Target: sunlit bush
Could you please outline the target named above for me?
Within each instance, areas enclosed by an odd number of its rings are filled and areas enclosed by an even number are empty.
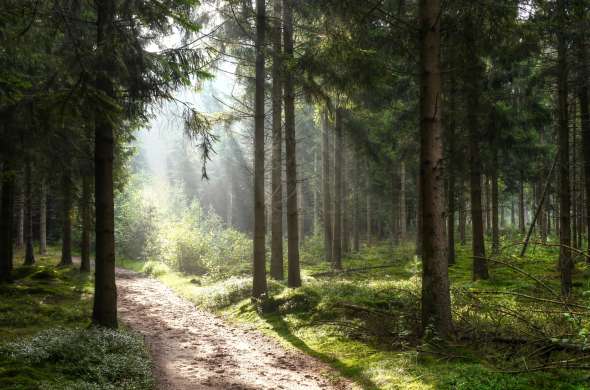
[[[144,270],[154,275],[165,273],[167,269],[156,267],[157,263],[163,263],[171,268],[188,274],[207,275],[214,279],[248,272],[251,254],[251,240],[244,234],[228,227],[215,213],[205,213],[197,201],[189,202],[178,189],[172,190],[163,184],[153,185],[136,180],[117,199],[117,222],[116,235],[119,254],[127,258],[148,261]]]

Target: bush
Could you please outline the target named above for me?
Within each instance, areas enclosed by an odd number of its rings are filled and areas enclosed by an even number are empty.
[[[89,329],[68,330],[57,328],[43,331],[30,338],[0,346],[0,388],[51,389],[153,389],[153,380],[151,376],[151,366],[149,358],[140,336],[125,331],[93,328]]]

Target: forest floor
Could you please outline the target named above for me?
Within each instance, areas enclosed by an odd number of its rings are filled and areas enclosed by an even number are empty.
[[[560,305],[552,292],[559,292],[559,277],[555,265],[559,248],[533,244],[526,258],[518,257],[518,238],[504,237],[502,255],[495,257],[504,263],[490,263],[490,280],[473,282],[471,275],[471,259],[469,246],[457,245],[457,264],[449,269],[452,285],[453,315],[457,330],[456,339],[448,343],[432,338],[423,339],[416,336],[415,329],[419,327],[420,261],[414,255],[413,244],[409,242],[394,248],[385,243],[368,246],[344,259],[344,267],[355,272],[332,273],[329,264],[322,259],[321,240],[309,239],[302,248],[302,265],[303,287],[291,290],[281,281],[269,280],[269,298],[264,306],[250,300],[251,278],[247,271],[248,264],[236,264],[236,273],[228,275],[188,275],[173,271],[162,262],[117,260],[120,266],[153,276],[175,292],[201,309],[214,313],[227,323],[254,328],[289,348],[295,348],[326,363],[364,389],[552,389],[590,389],[590,375],[587,369],[573,369],[590,360],[586,347],[579,353],[561,348],[559,344],[590,345],[589,312],[569,314],[570,308]],[[573,301],[586,308],[590,292],[590,268],[578,258]],[[234,335],[223,330],[220,334],[233,340]],[[576,363],[567,368],[563,361]]]
[[[159,281],[134,272],[118,268],[117,277],[120,317],[125,324],[144,336],[154,360],[156,381],[159,389],[303,389],[346,389],[351,387],[350,383],[335,378],[333,370],[327,364],[293,349],[286,349],[275,340],[263,335],[251,326],[227,323],[216,315],[198,308],[192,303],[178,296],[169,288]]]

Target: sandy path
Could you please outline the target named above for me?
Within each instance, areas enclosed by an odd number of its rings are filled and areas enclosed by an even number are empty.
[[[155,374],[159,389],[350,389],[350,384],[345,381],[335,384],[326,379],[323,375],[331,369],[325,364],[298,351],[287,350],[275,341],[251,329],[227,323],[215,315],[197,308],[191,303],[177,295],[159,281],[127,270],[117,269],[119,304],[120,317],[124,323],[144,335],[155,362]]]

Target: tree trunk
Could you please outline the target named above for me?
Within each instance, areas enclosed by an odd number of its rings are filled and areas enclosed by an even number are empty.
[[[301,176],[297,184],[297,189],[298,211],[298,229],[299,245],[301,246],[303,242],[305,235],[305,228],[304,195],[304,180]]]
[[[468,44],[467,49],[471,57],[471,68],[468,75],[469,79],[467,115],[467,121],[469,128],[470,170],[472,237],[473,261],[473,279],[488,279],[488,267],[485,258],[484,228],[483,223],[481,183],[482,181],[482,173],[479,140],[480,140],[478,115],[480,107],[480,84],[482,76],[482,72],[475,35],[476,31],[475,21],[473,15],[466,16],[466,25],[465,38]]]
[[[25,186],[23,176],[19,174],[16,181],[17,188],[16,209],[17,218],[16,225],[16,248],[21,250],[24,246],[24,223],[25,217],[24,213],[25,207]]]
[[[492,254],[497,256],[500,252],[499,222],[499,204],[498,181],[498,158],[497,151],[493,145],[494,152],[492,164],[491,187],[491,194],[492,208],[491,212],[492,226]]]
[[[449,285],[446,254],[447,241],[444,235],[445,208],[444,204],[443,155],[441,119],[441,80],[439,55],[440,51],[440,0],[421,0],[420,5],[421,37],[421,91],[420,100],[421,128],[421,151],[420,156],[422,215],[423,219],[422,228],[423,267],[422,278],[422,332],[432,325],[440,337],[448,337],[452,331]]]
[[[358,252],[360,249],[360,223],[359,212],[360,206],[359,202],[360,182],[359,153],[357,147],[355,147],[353,167],[353,177],[354,183],[353,190],[352,219],[353,217],[352,226],[352,231],[353,239],[352,237],[353,252]]]
[[[405,162],[401,160],[400,165],[400,203],[399,207],[400,215],[399,217],[400,221],[400,239],[403,243],[407,237],[407,224],[406,201],[406,173]]]
[[[467,225],[466,201],[464,193],[464,185],[463,178],[460,179],[461,186],[459,190],[459,203],[460,207],[459,212],[459,232],[461,246],[466,244],[466,223]]]
[[[366,237],[367,246],[372,243],[372,215],[370,189],[369,167],[369,163],[367,158],[366,165],[366,175],[365,179],[366,189],[365,188],[366,196]]]
[[[288,253],[288,287],[299,287],[301,283],[299,257],[298,203],[297,198],[297,169],[296,148],[295,125],[295,97],[293,72],[289,71],[285,73],[284,82],[285,128],[286,152],[287,204]],[[293,8],[292,0],[284,0],[283,6],[284,40],[284,52],[286,60],[290,64],[293,60]]]
[[[519,184],[520,184],[519,189],[519,230],[520,234],[524,235],[525,233],[525,212],[524,189],[524,180],[522,172],[521,173],[521,178]]]
[[[91,268],[90,261],[91,239],[91,196],[91,177],[87,175],[83,175],[82,180],[81,215],[82,221],[82,233],[80,245],[81,245],[81,265],[80,270],[83,272],[90,272]]]
[[[5,162],[3,167],[2,184],[2,191],[0,215],[0,282],[6,281],[10,280],[13,268],[13,213],[15,186],[14,172],[11,172],[9,165]]]
[[[33,239],[33,220],[32,197],[32,175],[31,162],[27,161],[25,169],[25,219],[24,223],[25,245],[25,254],[24,265],[33,265],[35,261]]]
[[[585,207],[585,218],[587,234],[590,235],[590,209],[588,203],[590,192],[590,99],[588,81],[589,80],[588,73],[587,44],[587,33],[584,27],[578,32],[576,46],[578,65],[578,99],[580,108],[582,143],[584,171],[583,173],[586,198]],[[587,17],[587,12],[581,1],[577,8],[577,13],[578,19],[583,20]],[[587,254],[586,261],[590,264],[590,237],[587,241]]]
[[[39,250],[41,255],[47,255],[47,189],[45,180],[42,179],[40,189],[40,197],[39,220],[39,233],[40,235],[39,240],[40,246]]]
[[[342,207],[343,189],[342,185],[343,181],[342,167],[343,159],[342,151],[343,145],[342,116],[342,108],[336,108],[335,135],[335,171],[334,176],[335,180],[334,213],[334,228],[333,251],[333,267],[336,269],[342,269],[342,251],[342,242],[341,244],[342,234],[341,217]]]
[[[570,194],[569,161],[570,157],[569,146],[568,105],[568,89],[567,42],[564,29],[566,25],[566,5],[565,0],[558,0],[558,11],[561,29],[558,33],[558,42],[557,46],[558,56],[558,119],[559,127],[558,134],[560,167],[560,190],[559,194],[560,202],[560,224],[559,228],[560,240],[560,251],[559,262],[561,278],[561,287],[562,295],[566,297],[570,295],[572,284],[572,278],[573,264],[570,251],[571,243],[570,208],[571,195]]]
[[[324,109],[322,125],[323,123],[322,150],[322,187],[323,203],[322,201],[323,211],[324,237],[324,252],[326,261],[331,262],[332,258],[332,240],[333,236],[332,227],[331,189],[330,180],[331,176],[330,171],[331,153],[329,132],[328,115],[327,109]]]
[[[67,173],[64,173],[62,177],[62,248],[60,266],[67,266],[73,264],[71,252],[71,219],[72,197],[71,193],[72,187],[71,179]]]
[[[317,149],[314,153],[313,176],[314,177],[313,184],[313,216],[312,221],[313,225],[311,230],[313,235],[317,237],[318,231],[317,233],[318,225],[318,179],[318,156]]]
[[[95,231],[96,241],[95,276],[95,289],[93,313],[93,322],[98,325],[113,328],[117,328],[117,295],[115,279],[114,205],[113,181],[114,131],[111,119],[103,106],[95,112],[95,185],[96,217]],[[115,93],[111,78],[114,73],[114,59],[112,55],[115,43],[115,7],[114,0],[96,0],[97,12],[97,50],[100,54],[99,61],[99,71],[96,78],[96,89],[109,98],[115,98]]]
[[[273,16],[274,20],[272,33],[273,37],[272,41],[273,51],[272,78],[272,176],[271,180],[272,192],[272,205],[271,212],[272,216],[271,237],[271,264],[270,271],[271,277],[277,280],[281,280],[284,278],[283,263],[283,200],[282,157],[282,84],[283,84],[281,67],[282,35],[282,0],[273,0]]]
[[[455,84],[456,86],[455,72],[452,72],[450,81],[451,85],[451,89],[449,99],[449,115],[451,116],[447,130],[448,150],[448,162],[447,166],[448,188],[447,200],[448,204],[447,229],[448,244],[447,261],[449,266],[455,264],[455,219],[456,181],[455,162],[454,162],[456,150],[455,149],[455,128],[456,124],[455,120],[456,102],[455,104],[456,91]]]
[[[349,229],[350,221],[348,214],[350,207],[349,202],[350,184],[347,178],[349,174],[348,152],[347,151],[346,143],[343,140],[342,151],[341,150],[342,158],[342,202],[341,206],[342,228],[342,238],[341,245],[342,257],[350,253],[350,233]]]

